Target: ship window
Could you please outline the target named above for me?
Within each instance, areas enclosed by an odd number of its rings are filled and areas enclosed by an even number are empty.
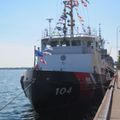
[[[70,46],[70,41],[68,40],[61,40],[61,45],[64,46]]]
[[[81,45],[81,41],[79,40],[73,40],[72,43],[73,46],[80,46]]]
[[[45,46],[46,46],[46,43],[44,41],[42,45]]]
[[[70,46],[70,41],[68,39],[66,42],[67,47],[68,46]]]
[[[87,47],[90,47],[92,42],[90,41],[87,42]]]
[[[54,47],[58,45],[58,41],[51,41],[50,44],[53,48]]]
[[[47,43],[42,41],[42,49],[44,49],[46,45],[46,44]]]
[[[98,46],[98,42],[96,42],[96,49]]]

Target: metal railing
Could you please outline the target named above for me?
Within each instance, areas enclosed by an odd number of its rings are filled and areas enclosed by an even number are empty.
[[[114,77],[111,82],[109,86],[108,90],[107,90],[105,95],[99,108],[93,120],[109,120],[110,114],[112,103],[113,95],[115,84],[115,82],[117,78],[115,77]],[[116,73],[115,76],[117,75]]]

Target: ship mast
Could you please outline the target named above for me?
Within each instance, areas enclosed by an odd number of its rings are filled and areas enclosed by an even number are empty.
[[[70,16],[71,22],[70,20],[71,24],[70,22],[71,32],[71,36],[73,36],[74,32],[73,28],[75,24],[74,25],[73,12],[73,0],[70,0],[70,6],[71,4],[70,11]]]
[[[73,36],[74,32],[74,25],[75,27],[74,21],[75,23],[73,16],[73,15],[74,1],[72,0],[65,0],[64,2],[63,0],[64,6],[64,15],[65,19],[64,17],[63,31],[65,37],[67,32],[66,22],[67,15],[71,16],[70,17],[70,20],[67,21],[68,23],[69,28],[70,26],[70,35]],[[69,10],[69,12],[66,11],[66,8],[70,9]]]
[[[103,38],[102,40],[101,31],[101,24],[99,24],[99,37],[101,45],[102,50],[104,48],[104,44],[105,42]]]
[[[67,19],[66,10],[66,1],[63,1],[64,5],[64,18],[65,16],[63,27],[64,39],[66,36],[67,31],[66,22],[66,17]]]

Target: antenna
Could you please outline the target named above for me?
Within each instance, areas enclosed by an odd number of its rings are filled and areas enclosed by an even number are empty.
[[[48,18],[46,19],[49,23],[49,37],[51,37],[51,23],[53,19],[54,18]]]
[[[105,48],[104,47],[105,42],[101,35],[101,24],[99,24],[99,39],[101,44],[101,48]]]
[[[99,24],[99,37],[101,41],[101,24]]]

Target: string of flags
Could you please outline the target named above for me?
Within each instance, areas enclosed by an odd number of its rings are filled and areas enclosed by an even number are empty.
[[[89,1],[87,0],[81,0],[81,4],[82,3],[84,7],[87,7],[89,3]]]
[[[65,7],[69,8],[68,9],[68,10],[65,15],[64,11],[63,13],[58,20],[57,24],[56,25],[56,29],[54,30],[58,30],[56,31],[61,32],[63,29],[63,25],[65,24],[65,20],[70,16],[69,9],[71,9],[71,7],[75,7],[76,13],[78,18],[80,22],[84,22],[84,21],[83,17],[79,14],[78,9],[79,4],[80,6],[80,2],[82,6],[83,5],[85,7],[87,7],[90,2],[87,0],[73,0],[72,2],[72,6],[71,4],[71,0],[64,0]]]
[[[78,17],[80,22],[84,22],[84,21],[83,17],[80,16],[78,10],[78,8],[75,8],[77,14],[77,18]]]
[[[74,7],[78,7],[79,5],[79,4],[78,0],[73,0],[72,6],[73,5],[72,7],[71,5],[71,1],[69,0],[65,0],[64,2],[67,8],[68,7],[69,8]],[[90,2],[87,0],[80,0],[80,2],[84,5],[82,6],[87,7]]]
[[[66,7],[71,8],[72,7],[76,7],[80,5],[79,4],[78,0],[74,0],[72,6],[71,6],[71,2],[72,1],[69,0],[65,1],[65,3]]]

